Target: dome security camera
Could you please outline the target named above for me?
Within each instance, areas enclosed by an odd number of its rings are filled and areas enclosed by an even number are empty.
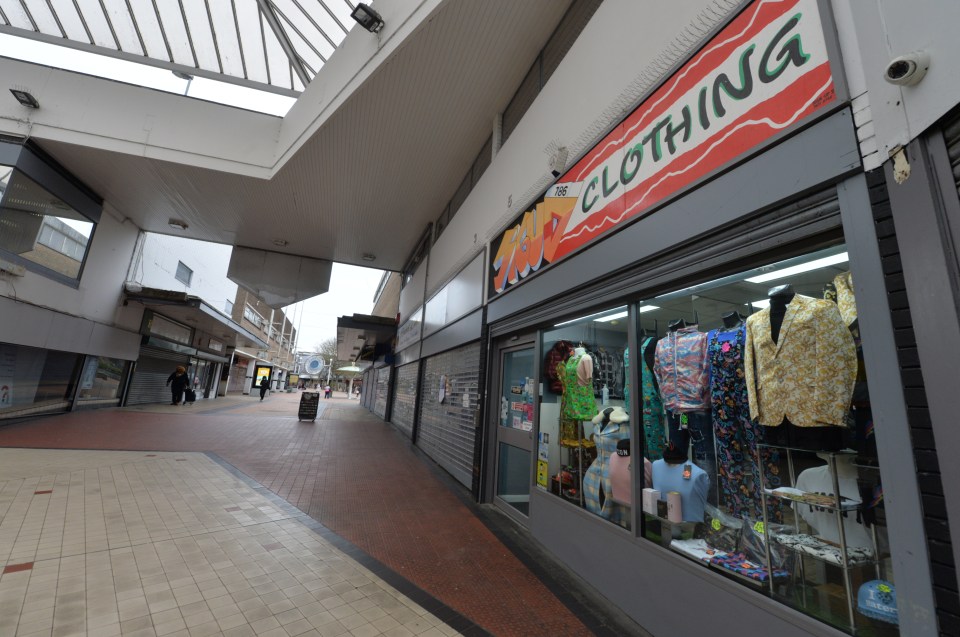
[[[913,86],[920,82],[925,75],[930,65],[930,59],[928,53],[917,51],[897,57],[890,61],[884,71],[884,78],[888,83],[901,86]]]

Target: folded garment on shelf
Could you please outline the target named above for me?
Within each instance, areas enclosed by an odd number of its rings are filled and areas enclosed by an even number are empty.
[[[687,540],[672,540],[670,547],[678,552],[698,560],[708,562],[714,557],[727,555],[726,553],[712,547],[703,539],[689,539]]]
[[[838,565],[843,565],[841,548],[820,538],[805,534],[778,534],[771,534],[775,541],[796,551]],[[847,547],[847,560],[849,565],[868,563],[872,561],[874,557],[873,549],[866,547]]]
[[[733,553],[711,558],[710,563],[714,565],[754,580],[763,582],[768,580],[769,575],[767,569],[761,565],[747,559],[745,553]],[[773,580],[785,579],[789,577],[790,573],[783,569],[773,569]]]

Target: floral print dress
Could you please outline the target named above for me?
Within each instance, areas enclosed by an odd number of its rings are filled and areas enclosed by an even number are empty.
[[[563,367],[561,378],[563,386],[563,403],[561,414],[562,419],[577,421],[591,420],[597,413],[597,407],[592,384],[581,385],[577,373],[578,365],[583,355],[575,356],[569,358]]]
[[[779,451],[758,446],[762,441],[762,427],[751,420],[744,369],[745,327],[741,325],[731,329],[711,331],[708,336],[708,356],[710,363],[710,379],[711,413],[715,438],[718,472],[719,503],[736,517],[762,518],[759,471],[764,470],[764,481],[768,489],[780,486],[779,469]],[[782,522],[782,509],[779,502],[771,498],[769,504],[769,520]],[[747,474],[752,476],[753,480],[747,480]]]

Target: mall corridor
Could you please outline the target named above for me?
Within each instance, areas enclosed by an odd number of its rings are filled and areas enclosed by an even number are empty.
[[[227,636],[524,635],[645,634],[534,547],[515,526],[490,509],[473,504],[463,491],[384,422],[344,395],[322,401],[316,422],[297,421],[298,392],[272,394],[262,403],[250,397],[232,397],[180,407],[160,405],[78,412],[0,426],[0,636],[221,635]]]

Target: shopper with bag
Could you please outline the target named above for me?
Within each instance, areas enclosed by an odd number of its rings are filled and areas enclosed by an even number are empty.
[[[172,396],[172,405],[179,405],[182,401],[184,392],[188,386],[190,381],[184,366],[177,366],[176,370],[167,378],[166,385],[171,388]]]

